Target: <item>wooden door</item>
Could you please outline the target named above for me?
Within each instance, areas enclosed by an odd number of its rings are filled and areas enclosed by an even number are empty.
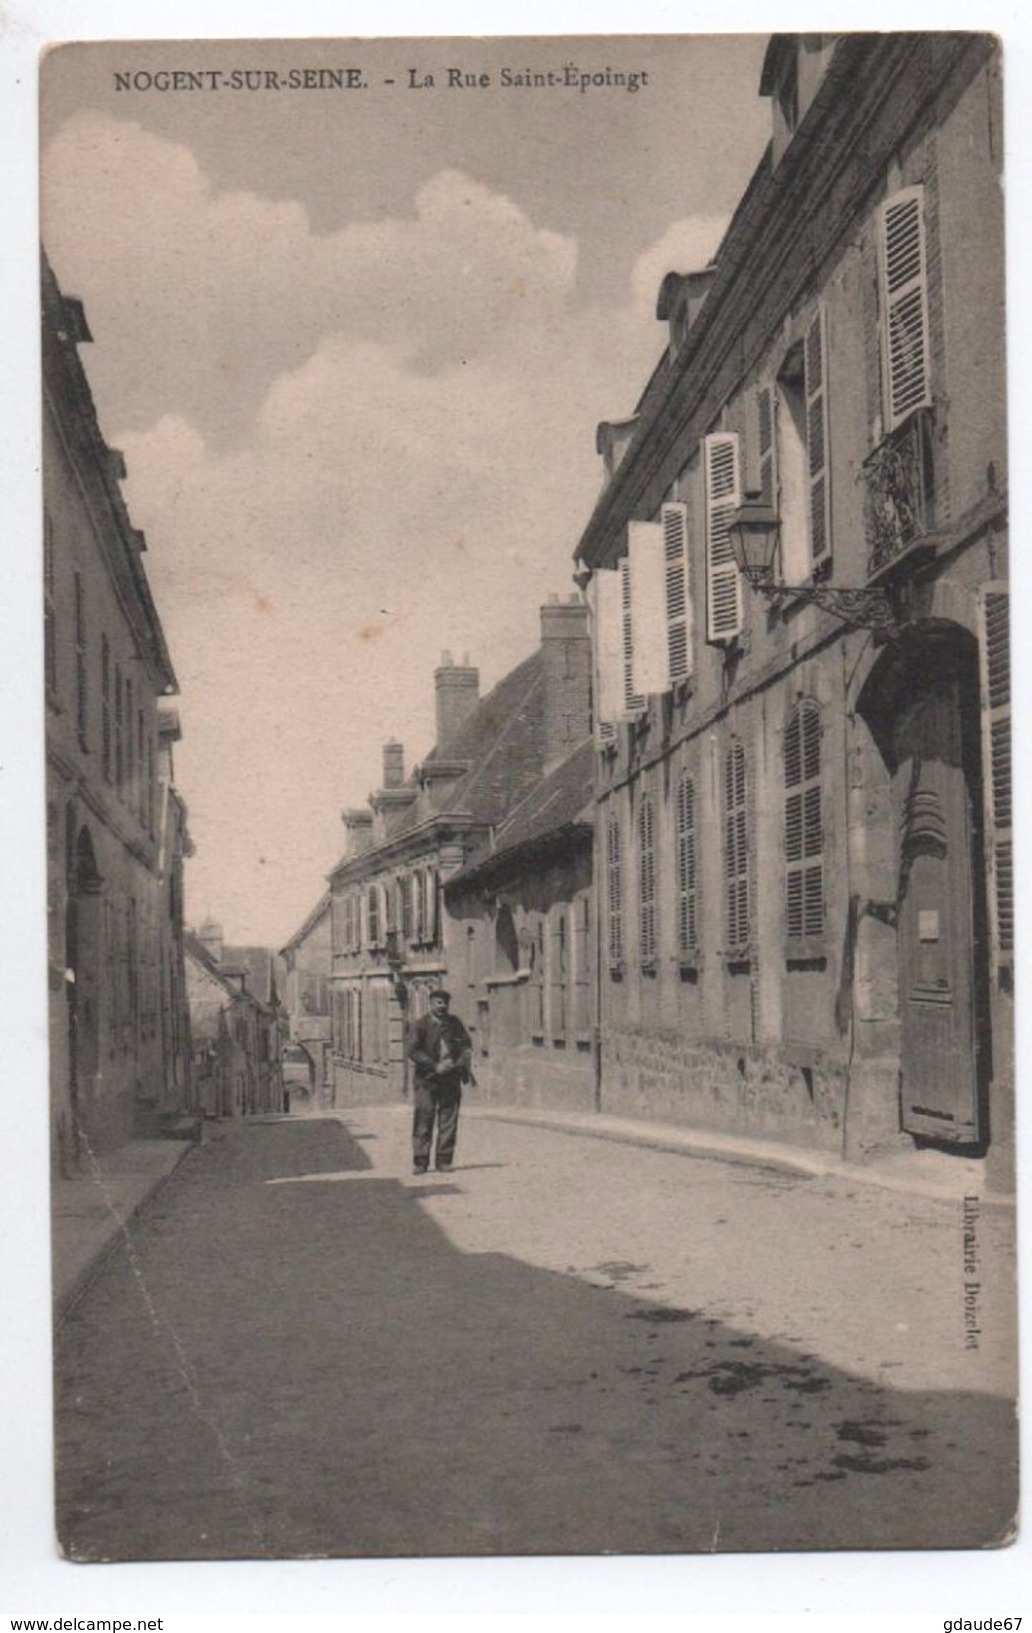
[[[958,668],[930,664],[922,675],[911,671],[913,689],[901,699],[895,729],[895,787],[900,836],[899,939],[902,1125],[908,1132],[954,1143],[977,1143],[980,1138],[972,867],[974,841],[972,807],[974,773],[966,732]]]

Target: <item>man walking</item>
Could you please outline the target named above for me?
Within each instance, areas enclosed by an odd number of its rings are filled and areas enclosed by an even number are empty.
[[[418,1020],[412,1028],[407,1053],[415,1069],[413,1136],[413,1173],[425,1174],[429,1166],[435,1123],[437,1127],[435,1167],[438,1171],[449,1172],[453,1166],[462,1086],[470,1077],[472,1046],[470,1037],[460,1020],[449,1012],[450,994],[437,988],[429,994],[429,1014]]]

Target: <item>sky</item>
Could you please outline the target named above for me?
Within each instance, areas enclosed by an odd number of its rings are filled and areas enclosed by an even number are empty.
[[[379,786],[382,743],[399,738],[409,767],[433,745],[433,671],[445,648],[479,667],[483,693],[537,645],[541,603],[572,592],[572,553],[600,489],[596,423],[630,414],[665,342],[654,304],[664,273],[706,265],[766,144],[770,109],[757,93],[765,36],[710,38],[76,44],[52,50],[42,73],[42,236],[64,291],[83,299],[94,343],[80,348],[107,441],[126,455],[129,512],[148,537],[145,563],[178,675],[183,732],[175,767],[196,849],[187,871],[187,918],[218,917],[229,941],[281,945],[304,920],[344,847],[340,813]],[[503,87],[501,73],[564,72],[648,75],[638,87]],[[266,76],[351,67],[362,89],[272,89]],[[158,91],[155,76],[172,71],[221,75],[218,89]],[[234,70],[261,76],[262,90],[233,90]],[[491,83],[448,87],[449,68]]]

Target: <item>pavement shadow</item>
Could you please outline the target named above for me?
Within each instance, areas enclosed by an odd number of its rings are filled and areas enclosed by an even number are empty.
[[[415,1198],[456,1192],[456,1186],[415,1187],[375,1176],[362,1185],[256,1185],[257,1179],[369,1165],[339,1123],[249,1130],[191,1153],[140,1224],[128,1259],[113,1260],[61,1331],[57,1359],[58,1524],[62,1546],[74,1560],[676,1552],[851,1548],[964,1548],[1007,1541],[1016,1507],[1015,1418],[1012,1402],[971,1392],[908,1392],[853,1375],[785,1341],[758,1337],[698,1311],[631,1295],[622,1261],[601,1281],[539,1269],[502,1253],[460,1253]]]

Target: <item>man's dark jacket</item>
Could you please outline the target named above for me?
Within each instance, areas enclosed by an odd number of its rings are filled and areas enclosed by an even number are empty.
[[[454,1015],[446,1014],[439,1021],[430,1014],[420,1018],[411,1029],[407,1052],[414,1065],[417,1082],[453,1083],[468,1078],[472,1045],[470,1037],[461,1021]],[[436,1068],[444,1052],[454,1061],[454,1074],[438,1074]]]

